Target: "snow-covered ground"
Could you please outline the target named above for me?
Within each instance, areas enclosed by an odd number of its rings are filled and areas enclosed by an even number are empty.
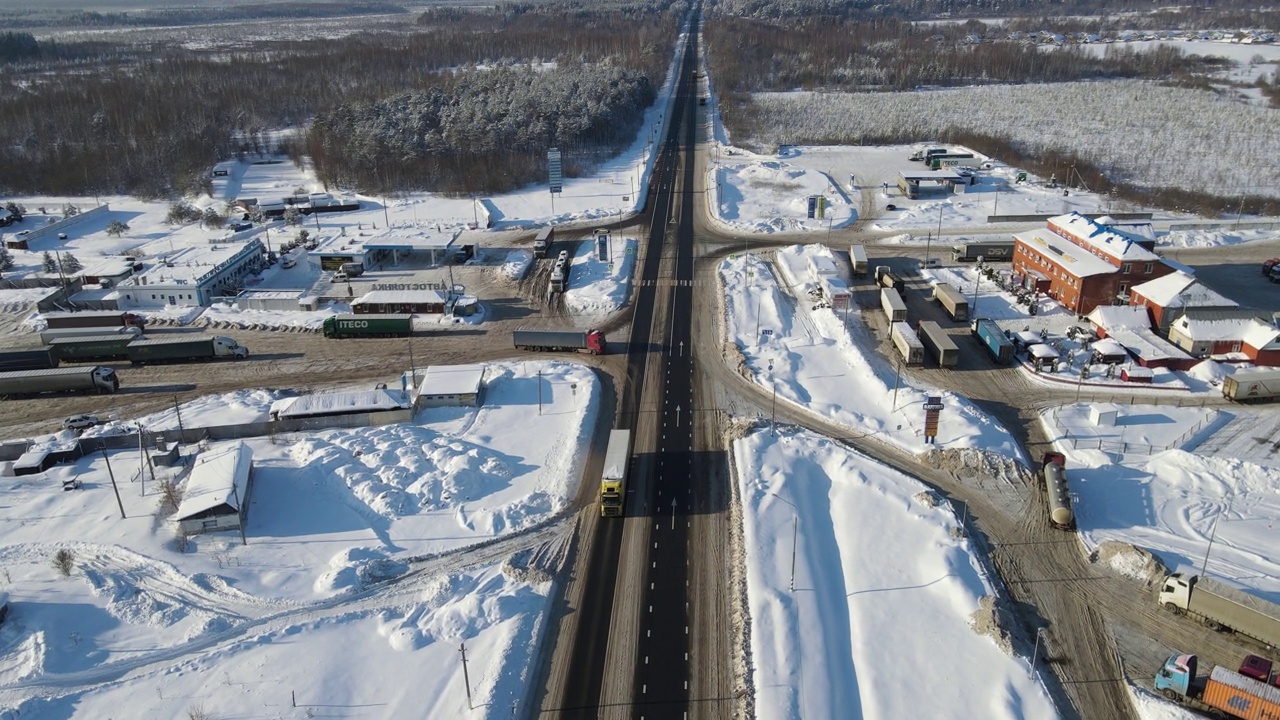
[[[629,297],[631,286],[630,281],[635,265],[637,241],[612,232],[609,236],[606,260],[602,261],[597,258],[596,240],[580,243],[571,261],[568,288],[564,294],[565,307],[572,313],[582,315],[606,315],[623,307]]]
[[[413,423],[248,440],[256,459],[244,546],[236,533],[198,535],[183,544],[157,485],[183,475],[162,467],[142,482],[137,452],[109,451],[33,476],[3,478],[6,510],[0,520],[0,563],[12,606],[0,633],[0,706],[20,711],[12,717],[112,717],[182,717],[198,706],[217,718],[250,711],[265,717],[299,717],[321,708],[377,708],[375,716],[457,717],[465,708],[458,649],[466,642],[473,695],[483,717],[506,718],[526,695],[552,585],[510,549],[494,556],[464,548],[533,532],[558,516],[572,499],[599,410],[599,384],[584,366],[552,361],[488,365],[483,407],[424,409]],[[185,405],[183,419],[190,424],[257,419],[275,395],[250,391]],[[69,550],[73,567],[66,577],[54,568],[54,553]],[[172,411],[145,419],[156,428],[177,419]],[[114,476],[127,519],[120,519],[112,489]],[[82,486],[62,493],[59,481],[75,477]],[[415,667],[415,682],[403,682],[405,666]]]
[[[992,620],[997,614],[979,606],[995,592],[983,566],[960,530],[955,514],[924,485],[817,435],[788,429],[775,437],[759,428],[732,445],[741,500],[751,629],[751,680],[757,718],[903,718],[916,717],[1053,718],[1057,714],[1039,681],[1031,678],[1023,641],[1014,649]],[[929,676],[927,693],[913,680],[922,671]],[[791,579],[791,536],[795,538],[794,584]]]
[[[873,436],[916,454],[931,449],[923,441],[924,411],[920,408],[928,396],[941,396],[942,405],[936,448],[984,448],[1019,459],[1021,453],[1008,431],[984,415],[965,398],[946,391],[912,385],[906,376],[896,379],[896,368],[872,349],[876,343],[857,308],[845,312],[815,305],[806,292],[815,284],[805,259],[811,254],[824,252],[820,246],[793,246],[777,253],[776,261],[784,276],[776,279],[772,267],[761,255],[740,255],[722,262],[719,273],[725,290],[727,351],[738,353],[728,361],[747,379],[776,394],[778,402],[792,403],[859,433]]]

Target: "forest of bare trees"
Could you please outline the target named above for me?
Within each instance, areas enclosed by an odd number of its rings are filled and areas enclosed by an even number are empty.
[[[769,19],[825,16],[838,18],[867,19],[887,18],[914,19],[984,17],[1007,17],[1057,15],[1122,16],[1138,27],[1166,28],[1181,22],[1222,21],[1221,27],[1257,27],[1260,14],[1268,11],[1253,0],[1193,0],[1165,8],[1154,8],[1149,0],[978,0],[897,0],[891,3],[880,0],[713,0],[707,8],[717,15]]]
[[[71,42],[45,43],[19,31],[0,36],[0,94],[0,166],[21,170],[0,174],[0,192],[15,194],[66,194],[125,193],[154,198],[206,188],[209,165],[244,152],[291,149],[265,147],[272,130],[304,127],[316,116],[328,119],[322,146],[368,141],[369,137],[333,119],[360,108],[387,108],[389,100],[417,95],[442,97],[441,104],[469,105],[474,112],[449,111],[447,120],[476,123],[454,131],[469,136],[506,137],[501,113],[477,94],[491,89],[527,112],[548,112],[545,98],[520,96],[553,93],[562,99],[553,121],[543,116],[527,123],[545,146],[553,144],[585,150],[578,158],[566,157],[566,173],[617,150],[631,138],[603,127],[611,121],[634,131],[635,110],[663,80],[685,6],[663,0],[622,4],[601,11],[557,4],[424,14],[413,31],[397,34],[361,33],[323,40],[259,42],[246,49],[191,50],[175,45],[163,47]],[[457,153],[431,146],[440,157],[403,158],[385,174],[354,174],[319,161],[323,175],[385,189],[392,182],[412,182],[415,188],[453,192],[484,191],[458,173],[441,171]],[[528,177],[538,159],[508,159],[508,147],[475,142],[464,150],[468,162],[483,168],[512,167],[508,172],[489,171],[487,178]],[[535,66],[549,77],[544,82],[520,67]],[[513,81],[511,86],[489,87],[487,77]],[[403,129],[422,119],[403,118],[393,121]],[[346,139],[334,134],[344,128],[354,133]],[[352,159],[370,157],[357,149]]]

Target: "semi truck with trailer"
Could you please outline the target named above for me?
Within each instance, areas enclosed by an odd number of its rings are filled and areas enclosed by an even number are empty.
[[[141,317],[133,313],[114,310],[102,311],[49,312],[42,315],[49,329],[92,327],[115,327],[131,325],[140,327],[144,324]]]
[[[585,352],[597,355],[605,353],[607,340],[604,333],[598,330],[568,330],[562,331],[521,328],[513,331],[513,343],[516,349],[531,351],[566,351]]]
[[[933,170],[937,170],[948,167],[958,167],[964,165],[970,165],[977,166],[977,161],[972,153],[948,153],[934,154],[927,159],[929,169]]]
[[[1264,368],[1239,369],[1234,373],[1225,377],[1222,383],[1222,391],[1224,398],[1239,402],[1269,402],[1280,399],[1280,369]]]
[[[982,317],[973,321],[971,328],[973,334],[988,351],[997,363],[1006,364],[1013,362],[1015,349],[1013,344],[998,325],[993,321]]]
[[[1041,479],[1045,490],[1049,511],[1048,515],[1050,524],[1057,529],[1070,530],[1076,528],[1065,468],[1066,457],[1060,452],[1047,452],[1042,456],[1041,471]]]
[[[959,262],[975,262],[980,258],[987,262],[998,261],[1012,261],[1015,245],[1015,241],[972,241],[954,245],[952,249],[953,260]]]
[[[1198,676],[1198,659],[1196,655],[1175,653],[1169,657],[1155,676],[1154,688],[1168,698],[1199,710],[1205,710],[1220,718],[1222,714],[1243,720],[1273,720],[1280,717],[1280,688],[1274,687],[1221,666],[1214,666],[1207,677]]]
[[[887,271],[878,274],[877,280],[879,285],[884,288],[891,288],[896,291],[900,292],[904,289],[905,285],[904,281],[897,275],[891,271]]]
[[[555,230],[554,226],[549,226],[541,229],[535,238],[534,243],[534,257],[540,259],[546,257],[551,245],[554,241]]]
[[[41,342],[49,346],[54,339],[94,336],[113,335],[126,336],[134,340],[142,335],[142,329],[134,324],[124,326],[108,326],[65,328],[46,330],[40,333]]]
[[[129,335],[106,334],[57,338],[49,342],[49,347],[62,362],[103,362],[129,359],[128,346],[137,339]]]
[[[939,283],[934,286],[933,294],[952,319],[956,321],[965,321],[968,317],[968,302],[960,292],[946,283]]]
[[[47,347],[39,349],[14,351],[0,352],[0,371],[12,372],[13,371],[45,369],[58,367],[59,359],[52,349]]]
[[[411,335],[413,331],[412,314],[341,314],[327,317],[322,326],[323,333],[326,338],[398,337],[406,337]]]
[[[924,363],[924,347],[917,336],[908,323],[903,322],[893,322],[891,326],[891,339],[906,365],[918,365]]]
[[[881,301],[883,310],[891,323],[906,322],[907,318],[907,309],[906,305],[898,291],[892,288],[886,287],[881,289]]]
[[[205,361],[217,359],[245,359],[249,353],[248,349],[229,337],[215,336],[186,335],[136,340],[128,345],[128,359],[135,365]]]
[[[928,320],[921,320],[918,324],[918,335],[925,348],[935,359],[941,367],[947,368],[954,367],[958,364],[959,354],[959,348],[951,338],[936,321]]]
[[[602,517],[621,517],[624,513],[625,497],[631,446],[631,430],[613,429],[610,434],[606,452],[599,497]]]
[[[853,275],[858,276],[865,276],[868,272],[868,261],[865,246],[861,245],[852,245],[850,248],[850,259]]]
[[[1174,573],[1166,577],[1158,597],[1160,605],[1173,613],[1192,617],[1213,630],[1228,630],[1254,639],[1272,647],[1280,647],[1280,606],[1244,591],[1207,578]]]
[[[93,367],[68,367],[0,373],[0,395],[7,398],[20,397],[53,392],[71,392],[109,394],[118,391],[119,381],[114,369],[107,367],[95,366]]]

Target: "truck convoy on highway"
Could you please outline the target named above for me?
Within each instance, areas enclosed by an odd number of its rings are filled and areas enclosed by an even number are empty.
[[[904,321],[900,321],[891,323],[891,339],[906,365],[917,365],[924,363],[924,347],[910,325]]]
[[[918,335],[925,348],[935,359],[941,367],[947,368],[954,367],[958,364],[959,354],[959,348],[937,322],[930,320],[919,320],[918,325]]]
[[[586,352],[597,355],[604,353],[607,341],[604,333],[597,330],[577,330],[557,331],[522,328],[513,331],[513,342],[516,349],[534,351],[567,351]]]
[[[1012,241],[972,241],[953,246],[953,260],[959,262],[976,262],[980,257],[988,262],[995,261],[1011,261],[1016,243]]]
[[[868,272],[868,261],[865,246],[861,245],[852,245],[850,248],[850,258],[853,276],[865,276]]]
[[[407,337],[413,333],[412,314],[342,314],[326,318],[322,327],[325,338],[395,337]]]
[[[1049,522],[1054,528],[1072,531],[1075,527],[1074,515],[1065,470],[1065,455],[1055,452],[1047,452],[1042,456],[1041,475],[1049,510]]]
[[[26,396],[49,392],[72,392],[108,394],[116,392],[119,387],[118,377],[113,369],[108,367],[69,367],[0,373],[0,395],[9,398]]]
[[[49,329],[135,326],[140,328],[144,325],[142,317],[132,313],[112,310],[104,311],[49,312],[42,315]]]
[[[968,302],[961,293],[946,283],[939,283],[934,286],[934,299],[938,300],[954,321],[965,321],[968,316]]]
[[[12,371],[46,369],[58,367],[59,358],[50,347],[40,349],[0,352],[0,371]]]
[[[621,517],[624,513],[625,497],[631,446],[631,431],[615,429],[611,431],[606,452],[600,491],[601,517]]]
[[[1165,579],[1158,597],[1161,606],[1179,615],[1188,615],[1213,630],[1231,630],[1240,635],[1250,637],[1272,647],[1280,647],[1280,606],[1238,589],[1210,579],[1197,576],[1185,576],[1181,573],[1173,573]]]
[[[1262,368],[1237,369],[1234,374],[1226,376],[1222,383],[1222,393],[1225,398],[1239,402],[1269,402],[1280,398],[1280,369]]]
[[[971,330],[980,343],[986,348],[996,362],[1006,364],[1013,362],[1014,358],[1014,346],[998,325],[994,321],[984,318],[974,319],[971,325]]]
[[[1280,689],[1220,666],[1215,666],[1207,677],[1198,677],[1198,657],[1193,654],[1172,654],[1154,678],[1154,688],[1170,699],[1201,710],[1207,710],[1220,717],[1224,714],[1244,720],[1274,720],[1280,717]]]
[[[898,292],[892,288],[886,287],[881,289],[881,299],[882,307],[890,323],[906,322],[907,318],[907,308],[905,303]]]

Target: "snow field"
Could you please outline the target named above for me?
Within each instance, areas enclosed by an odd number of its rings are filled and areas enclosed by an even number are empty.
[[[564,294],[564,302],[567,310],[575,314],[604,316],[623,307],[630,295],[631,281],[638,246],[636,240],[609,233],[609,262],[597,261],[595,239],[579,243],[570,263],[568,286]]]
[[[1008,656],[993,640],[973,630],[970,617],[994,590],[968,542],[960,537],[955,516],[924,485],[818,435],[786,429],[775,437],[760,429],[733,443],[734,465],[742,504],[756,717],[763,719],[804,717],[881,718],[918,717],[1047,718],[1057,715],[1043,688],[1028,676],[1026,658]],[[927,658],[931,678],[928,693],[906,678]],[[790,588],[791,537],[795,533],[794,591]]]

